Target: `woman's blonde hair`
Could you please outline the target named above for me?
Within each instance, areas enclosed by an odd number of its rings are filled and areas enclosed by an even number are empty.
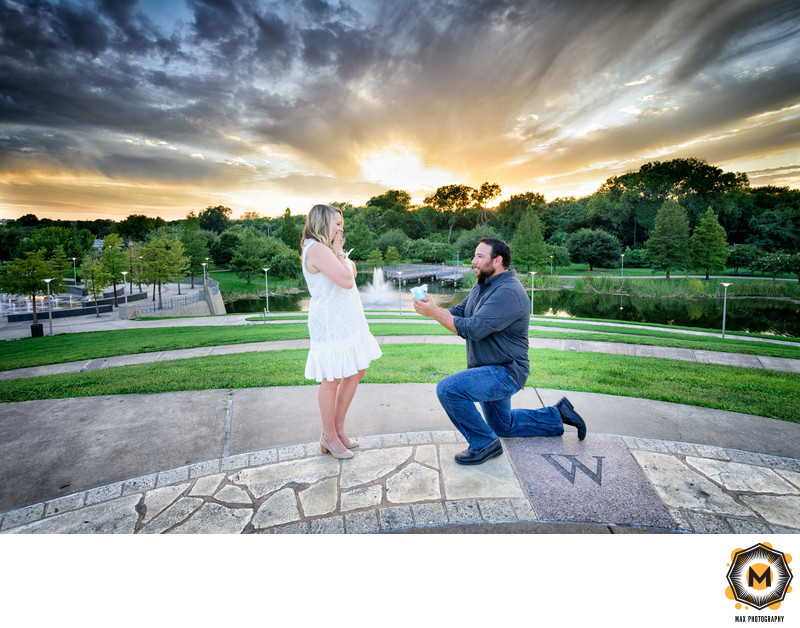
[[[335,219],[336,214],[342,216],[341,210],[333,206],[321,204],[317,204],[311,208],[307,216],[306,222],[301,236],[303,241],[310,238],[322,243],[327,246],[331,246],[330,234],[332,225]]]

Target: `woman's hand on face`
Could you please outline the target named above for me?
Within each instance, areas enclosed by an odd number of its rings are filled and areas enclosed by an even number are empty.
[[[345,240],[341,229],[338,229],[334,235],[331,245],[331,248],[336,252],[342,252],[343,250]]]

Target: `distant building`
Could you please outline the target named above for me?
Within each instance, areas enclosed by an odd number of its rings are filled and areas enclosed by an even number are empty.
[[[102,250],[103,243],[104,239],[95,239],[95,240],[92,246],[94,250],[98,251]]]

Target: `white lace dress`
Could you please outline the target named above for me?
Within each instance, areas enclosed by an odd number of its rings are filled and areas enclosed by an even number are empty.
[[[321,244],[314,240],[309,239],[304,242],[302,257],[302,269],[311,297],[308,319],[310,338],[310,347],[304,377],[320,382],[324,379],[331,380],[350,376],[369,366],[370,362],[382,355],[377,342],[370,332],[365,318],[360,297],[356,285],[347,290],[337,285],[321,272],[314,274],[307,271],[306,264],[307,254],[311,246]]]

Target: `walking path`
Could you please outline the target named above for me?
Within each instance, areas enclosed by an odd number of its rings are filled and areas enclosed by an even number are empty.
[[[320,453],[316,386],[203,391],[48,400],[2,404],[0,431],[0,533],[301,533],[442,532],[619,533],[800,533],[800,424],[696,407],[606,395],[528,388],[513,397],[513,407],[541,407],[567,394],[587,422],[590,434],[581,442],[569,426],[561,438],[502,439],[505,454],[474,468],[455,465],[453,455],[467,446],[439,406],[433,384],[362,384],[348,414],[348,430],[362,443],[354,459],[341,461]],[[273,350],[306,346],[305,340],[202,348],[55,365],[22,376],[236,351]],[[618,352],[703,361],[721,357],[702,352],[577,341],[532,341],[532,347]],[[726,354],[723,363],[798,372],[796,362]],[[243,324],[245,316],[149,321],[148,325]],[[462,342],[453,336],[381,338],[382,342]],[[105,320],[105,329],[145,322]],[[69,321],[71,331],[89,329]],[[14,333],[4,326],[0,338]]]

